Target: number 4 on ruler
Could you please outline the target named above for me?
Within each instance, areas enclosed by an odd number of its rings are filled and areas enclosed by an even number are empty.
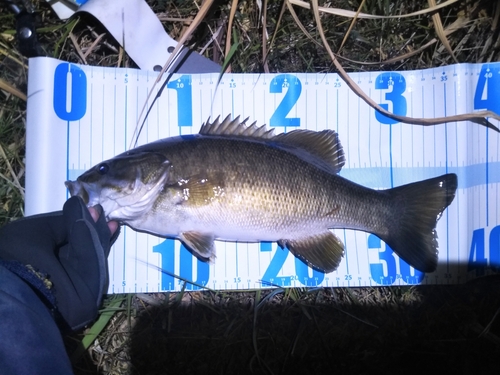
[[[479,77],[474,97],[474,109],[479,110],[483,109],[490,110],[497,113],[500,113],[500,70],[496,69],[497,70],[490,69],[490,65],[486,64],[482,66],[482,68]]]

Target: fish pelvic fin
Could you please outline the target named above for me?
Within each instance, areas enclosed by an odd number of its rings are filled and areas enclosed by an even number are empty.
[[[404,260],[413,267],[423,272],[433,272],[437,269],[438,257],[438,245],[436,229],[436,225],[443,212],[453,201],[457,187],[457,176],[453,174],[447,174],[442,176],[397,187],[385,191],[391,196],[394,210],[391,218],[389,218],[387,235],[377,235],[386,243]]]
[[[208,260],[212,263],[215,259],[215,251],[214,236],[211,234],[204,233],[193,231],[188,231],[180,234],[179,238],[184,244],[187,248],[193,252],[195,256],[205,261]]]
[[[281,240],[277,243],[282,247],[287,247],[293,254],[311,267],[326,273],[336,270],[342,259],[344,252],[344,245],[336,235],[329,231],[300,239],[290,240]]]

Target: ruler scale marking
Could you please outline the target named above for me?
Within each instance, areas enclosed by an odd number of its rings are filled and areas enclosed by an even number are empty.
[[[451,123],[430,128],[386,123],[376,120],[377,113],[358,98],[353,100],[351,92],[336,74],[310,74],[226,75],[217,89],[212,74],[176,75],[172,78],[184,86],[166,88],[146,122],[139,139],[141,143],[164,137],[197,132],[201,124],[210,116],[226,115],[229,108],[232,116],[251,116],[250,122],[267,123],[282,102],[291,98],[289,113],[279,113],[286,122],[277,132],[290,131],[296,128],[290,121],[298,119],[299,127],[317,130],[336,129],[346,154],[347,164],[341,172],[342,176],[375,188],[386,188],[448,172],[458,173],[459,187],[455,200],[438,223],[442,265],[435,274],[422,276],[422,283],[457,283],[473,278],[477,274],[491,273],[497,247],[496,236],[500,222],[499,202],[500,168],[500,136],[475,124]],[[29,69],[45,69],[41,74],[54,74],[58,65],[63,63],[72,80],[78,68],[87,79],[87,110],[80,118],[47,122],[47,127],[62,127],[67,132],[60,147],[66,150],[66,178],[73,179],[97,162],[126,150],[131,140],[137,117],[156,77],[156,73],[123,69],[86,67],[50,59],[50,64],[38,64],[35,58]],[[173,253],[164,259],[167,254],[150,255],[151,249],[166,241],[124,228],[113,249],[110,262],[110,292],[180,290],[182,283],[168,281],[169,285],[162,285],[161,272],[149,272],[149,267],[161,267],[162,261],[174,261],[172,271],[219,289],[230,288],[271,287],[260,281],[282,250],[275,244],[271,244],[271,251],[262,251],[265,247],[255,244],[217,242],[218,257],[205,278],[203,267],[194,257],[189,263],[178,241],[172,241]],[[405,110],[404,115],[437,116],[480,110],[479,105],[494,105],[490,95],[495,92],[498,79],[488,78],[481,84],[481,77],[487,66],[492,74],[500,72],[500,63],[463,65],[411,72],[381,72],[357,73],[353,75],[365,92],[395,112]],[[360,232],[336,230],[345,243],[346,253],[337,271],[325,276],[320,286],[349,286],[380,285],[379,280],[371,275],[370,262],[383,265],[385,285],[405,285],[415,279],[413,269],[405,277],[400,259],[395,256],[396,269],[388,268],[384,260],[378,259],[381,252],[387,251],[382,241],[379,248],[368,249],[369,235]],[[305,272],[290,253],[274,271],[277,285],[316,286],[317,278],[311,269]],[[188,112],[197,121],[189,126],[180,125],[179,119]],[[59,207],[68,195],[62,185],[53,204]],[[283,79],[282,93],[271,93],[270,85],[278,79]],[[300,94],[289,95],[299,83],[302,88]],[[377,80],[387,85],[388,89],[377,89]],[[69,85],[72,91],[80,83],[72,81]],[[191,90],[191,100],[185,101],[187,90]],[[138,260],[144,260],[148,265],[137,264]],[[27,194],[34,194],[28,187]]]

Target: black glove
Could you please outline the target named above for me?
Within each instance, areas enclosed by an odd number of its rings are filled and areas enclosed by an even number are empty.
[[[94,221],[83,201],[78,197],[72,197],[65,204],[62,211],[27,217],[16,221],[0,228],[0,264],[6,267],[28,282],[54,313],[64,320],[63,324],[74,330],[80,329],[95,319],[108,285],[109,280],[107,260],[111,245],[118,236],[119,229],[112,236],[100,206],[93,207],[100,213],[98,221]]]

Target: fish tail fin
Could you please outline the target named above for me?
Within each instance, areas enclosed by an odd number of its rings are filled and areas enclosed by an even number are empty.
[[[453,201],[457,187],[457,176],[453,174],[447,174],[442,176],[397,187],[385,191],[390,195],[393,206],[393,213],[389,221],[387,234],[379,237],[385,242],[404,260],[413,267],[423,272],[432,272],[436,269],[438,260],[438,246],[436,230],[436,224],[445,208]]]

